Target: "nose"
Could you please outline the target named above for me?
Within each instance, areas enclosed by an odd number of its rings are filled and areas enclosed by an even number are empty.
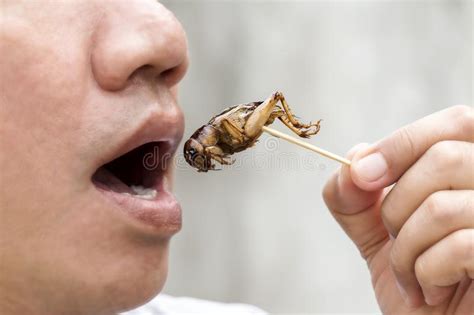
[[[113,91],[125,88],[133,74],[140,69],[152,69],[152,73],[170,87],[176,85],[182,78],[186,71],[188,63],[186,38],[184,30],[173,14],[162,5],[154,1],[116,1],[112,2],[104,1],[110,5],[104,11],[103,17],[99,23],[94,34],[91,55],[92,71],[97,82],[103,89]]]

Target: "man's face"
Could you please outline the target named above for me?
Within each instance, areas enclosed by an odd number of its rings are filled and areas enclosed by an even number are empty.
[[[170,237],[180,229],[181,217],[179,205],[169,192],[171,157],[181,138],[183,130],[183,116],[176,103],[175,87],[187,69],[187,50],[184,32],[174,16],[161,5],[152,0],[132,1],[11,1],[1,2],[0,39],[1,94],[0,103],[0,219],[0,296],[8,295],[10,305],[29,304],[35,314],[41,309],[50,314],[61,313],[74,314],[71,310],[59,308],[67,305],[77,312],[92,314],[106,313],[136,306],[156,295],[163,286],[167,271],[168,244]]]

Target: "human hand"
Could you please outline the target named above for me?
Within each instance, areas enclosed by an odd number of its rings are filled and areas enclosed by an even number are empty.
[[[466,106],[455,106],[433,114],[402,128],[373,145],[357,145],[347,155],[352,161],[352,167],[344,166],[334,174],[325,186],[323,197],[333,215],[356,245],[367,263],[372,277],[372,283],[379,306],[384,314],[471,314],[474,307],[474,143],[474,110]]]

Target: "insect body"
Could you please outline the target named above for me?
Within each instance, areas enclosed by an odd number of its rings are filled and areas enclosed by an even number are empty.
[[[184,155],[187,162],[201,172],[206,172],[209,170],[215,170],[215,165],[212,161],[216,161],[223,165],[231,165],[233,162],[229,156],[235,153],[246,149],[253,146],[262,133],[262,127],[272,124],[276,118],[278,119],[300,137],[307,138],[318,133],[320,128],[320,122],[305,124],[301,123],[292,113],[290,108],[281,92],[275,92],[263,102],[255,102],[233,106],[226,109],[221,113],[212,118],[208,123],[197,130],[184,145]]]

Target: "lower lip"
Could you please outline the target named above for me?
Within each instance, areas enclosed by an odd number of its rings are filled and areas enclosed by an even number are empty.
[[[158,187],[157,192],[157,196],[152,200],[138,198],[132,195],[128,195],[112,191],[105,188],[100,185],[96,185],[97,189],[109,199],[116,203],[122,211],[126,213],[129,218],[130,216],[139,228],[151,233],[166,236],[170,236],[178,232],[181,228],[182,221],[181,218],[181,208],[179,203],[173,195],[162,187]]]

